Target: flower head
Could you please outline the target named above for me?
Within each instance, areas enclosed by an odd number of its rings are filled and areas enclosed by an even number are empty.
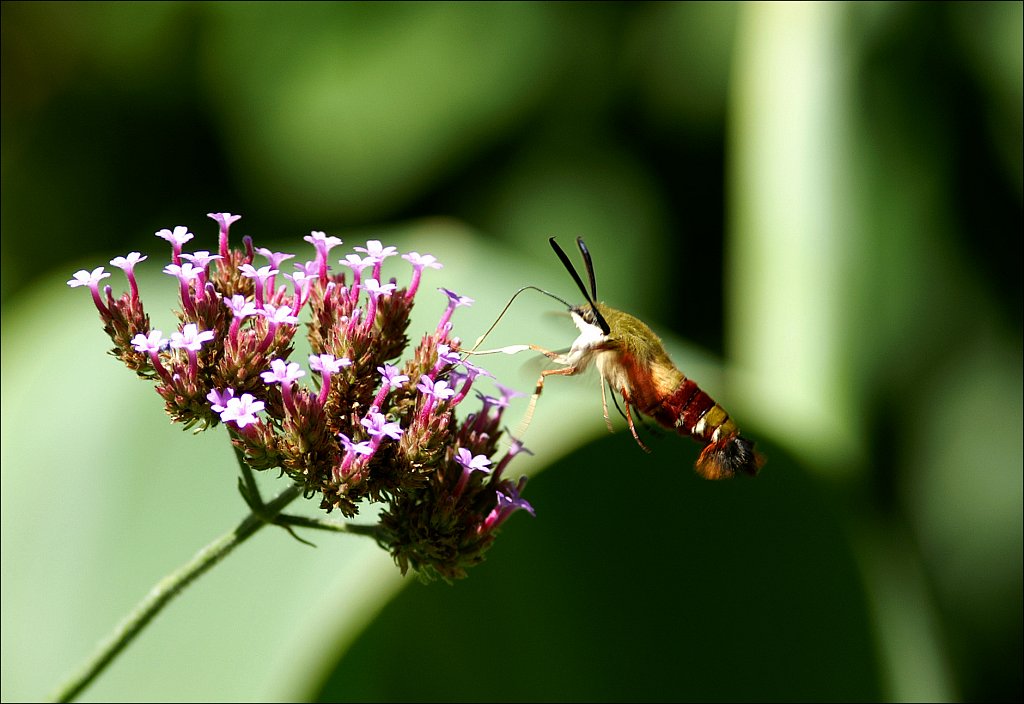
[[[317,250],[313,261],[292,263],[289,284],[276,285],[274,278],[294,255],[254,246],[252,237],[244,236],[239,247],[229,248],[228,230],[240,217],[229,213],[209,213],[219,227],[218,253],[202,250],[182,254],[183,245],[195,238],[184,225],[155,233],[172,245],[172,256],[159,267],[178,280],[181,296],[170,338],[153,329],[138,294],[134,268],[147,257],[135,251],[110,261],[127,276],[132,291],[115,299],[102,280],[110,276],[102,267],[76,272],[68,286],[89,287],[117,356],[142,378],[152,381],[172,419],[199,430],[223,422],[245,466],[254,470],[277,470],[300,485],[305,497],[318,496],[321,507],[353,518],[366,503],[381,502],[379,538],[404,572],[410,566],[428,577],[458,578],[488,550],[496,528],[513,509],[533,510],[519,496],[519,488],[501,477],[510,459],[525,451],[520,441],[502,442],[501,416],[508,399],[484,397],[483,410],[460,417],[461,406],[475,378],[488,373],[460,358],[459,339],[451,335],[451,312],[473,300],[442,288],[448,305],[436,330],[427,330],[414,350],[409,348],[412,301],[424,269],[442,269],[435,256],[411,252],[402,256],[414,270],[408,286],[381,277],[381,263],[398,251],[373,239],[339,259],[352,273],[328,275],[327,256],[342,240],[316,230],[304,239]],[[308,368],[292,361],[301,317],[305,318]],[[299,386],[308,373],[315,391]],[[256,255],[267,259],[260,267]]]

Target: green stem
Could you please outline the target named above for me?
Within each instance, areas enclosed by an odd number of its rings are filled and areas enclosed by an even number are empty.
[[[369,536],[376,538],[380,532],[380,527],[376,525],[364,525],[336,522],[318,518],[285,514],[279,514],[273,522],[277,525],[300,527]]]
[[[263,506],[263,501],[256,481],[251,469],[245,460],[244,453],[239,447],[232,442],[232,446],[239,466],[247,496],[247,501],[254,510],[257,510]]]
[[[70,701],[86,688],[170,601],[194,580],[216,564],[236,547],[267,524],[267,519],[276,517],[287,504],[302,495],[302,488],[293,484],[264,506],[260,512],[253,511],[232,531],[220,537],[201,550],[187,563],[161,580],[124,620],[84,665],[53,694],[53,700],[62,702]]]

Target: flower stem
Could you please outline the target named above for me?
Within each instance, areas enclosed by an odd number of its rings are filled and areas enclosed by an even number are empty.
[[[293,484],[266,504],[260,512],[253,511],[233,530],[220,537],[202,549],[187,563],[162,579],[123,621],[85,664],[53,694],[53,701],[70,701],[83,691],[172,599],[194,580],[216,564],[236,547],[267,524],[267,518],[276,517],[284,507],[302,494],[302,487]]]

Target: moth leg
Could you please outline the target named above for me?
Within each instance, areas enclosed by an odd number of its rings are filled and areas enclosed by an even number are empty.
[[[631,402],[625,388],[620,391],[623,397],[625,408],[625,414],[628,425],[635,440],[643,451],[650,453],[651,451],[640,439],[636,430],[630,409],[631,405]]]
[[[567,364],[566,355],[563,353],[551,351],[532,344],[527,347],[532,351],[542,354],[556,363]],[[573,367],[573,372],[566,373],[561,370],[549,370],[545,373],[565,373],[569,375],[575,374],[579,370]]]
[[[517,431],[517,437],[521,438],[524,434],[530,423],[539,397],[542,393],[545,377],[552,375],[570,376],[579,372],[578,368],[573,366],[563,368],[546,370],[542,371],[537,381],[534,394],[532,395],[527,409]],[[531,346],[536,351],[549,355],[553,355],[560,356],[556,353],[550,353],[542,349]]]
[[[603,413],[607,428],[609,432],[614,432],[609,416],[608,410],[606,389],[607,385],[606,381],[603,377],[601,380]],[[613,393],[613,402],[617,403]]]

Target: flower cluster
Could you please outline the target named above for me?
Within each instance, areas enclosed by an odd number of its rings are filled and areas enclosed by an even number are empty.
[[[181,251],[194,236],[184,226],[155,233],[172,245],[171,262],[162,271],[178,280],[181,302],[178,329],[167,335],[151,326],[140,299],[134,269],[145,257],[136,252],[111,260],[127,277],[128,289],[118,299],[101,281],[111,275],[102,268],[77,271],[69,286],[87,286],[114,347],[110,352],[143,378],[154,381],[172,419],[198,431],[223,423],[247,465],[255,470],[278,469],[300,484],[308,497],[319,496],[321,508],[353,517],[362,502],[384,502],[377,539],[389,550],[404,574],[410,566],[427,577],[460,578],[467,567],[480,561],[504,520],[516,509],[534,510],[521,496],[525,477],[516,482],[504,476],[509,461],[525,448],[514,438],[504,452],[499,452],[502,413],[514,393],[498,384],[498,397],[476,393],[482,407],[460,421],[454,413],[486,371],[462,358],[459,339],[452,336],[452,313],[473,300],[441,288],[445,305],[437,326],[423,336],[407,360],[399,361],[409,345],[409,317],[424,269],[442,267],[432,255],[411,252],[401,256],[412,268],[410,283],[402,289],[394,278],[382,283],[382,264],[399,252],[373,239],[338,261],[343,270],[332,271],[330,253],[342,240],[316,231],[304,238],[313,248],[313,259],[284,268],[295,255],[256,248],[247,236],[241,249],[229,247],[229,232],[238,215],[210,213],[219,228],[218,251]],[[308,372],[290,358],[300,319],[308,310],[307,335],[313,353],[308,360]]]

